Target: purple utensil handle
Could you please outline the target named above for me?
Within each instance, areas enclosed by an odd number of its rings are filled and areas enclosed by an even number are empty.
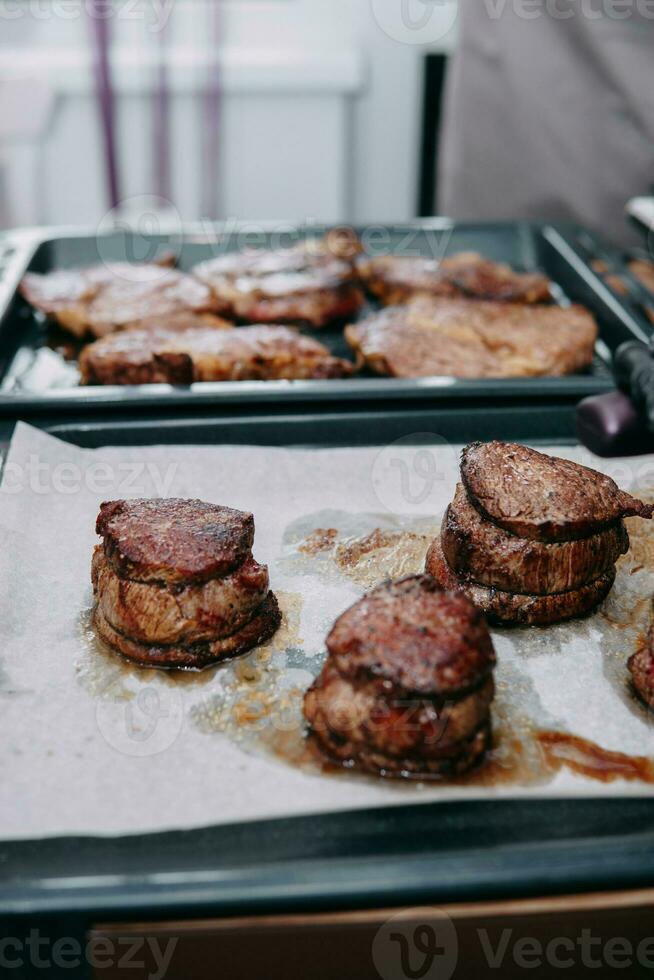
[[[115,132],[115,103],[112,82],[109,52],[111,39],[110,12],[102,0],[90,0],[88,9],[93,39],[93,64],[105,159],[105,167],[109,202],[111,208],[117,208],[121,198],[120,193]]]
[[[654,452],[654,434],[648,430],[645,420],[637,411],[628,396],[619,390],[602,395],[589,397],[583,400],[577,408],[576,421],[577,436],[580,442],[598,456],[607,457],[638,455]]]

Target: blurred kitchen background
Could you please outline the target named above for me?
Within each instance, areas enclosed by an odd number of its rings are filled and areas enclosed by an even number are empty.
[[[404,0],[248,0],[116,0],[111,10],[105,1],[54,0],[3,0],[0,9],[0,227],[51,223],[97,225],[116,197],[123,202],[153,192],[171,201],[183,219],[222,218],[372,222],[402,220],[436,212],[436,151],[444,64],[456,43],[457,2],[446,0],[430,4],[428,25],[405,23],[396,15]],[[116,174],[111,175],[110,152],[101,119],[114,101]],[[111,99],[98,97],[98,79],[102,86],[103,51],[109,50]]]

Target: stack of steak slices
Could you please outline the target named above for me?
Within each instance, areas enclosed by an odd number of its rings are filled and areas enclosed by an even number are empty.
[[[337,619],[327,638],[328,657],[321,673],[305,695],[304,708],[311,743],[331,760],[346,767],[389,776],[450,776],[463,773],[482,761],[491,739],[491,705],[494,694],[493,669],[496,661],[493,646],[483,614],[461,593],[443,591],[431,576],[422,575],[383,584],[354,604]]]
[[[100,638],[128,659],[143,665],[198,670],[225,658],[241,654],[270,638],[281,621],[276,598],[269,588],[268,570],[253,559],[254,515],[197,500],[171,498],[122,500],[102,503],[95,528],[104,541],[95,548],[92,563],[92,581],[96,603],[93,622]]]
[[[592,469],[512,443],[471,444],[462,453],[461,479],[443,520],[440,539],[434,541],[427,555],[426,569],[446,587],[459,587],[493,622],[523,625],[545,625],[588,614],[606,597],[615,579],[615,561],[628,550],[629,541],[623,518],[629,516],[652,517],[653,508],[619,489],[612,479]]]

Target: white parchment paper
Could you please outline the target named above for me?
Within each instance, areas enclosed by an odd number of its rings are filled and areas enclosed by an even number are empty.
[[[0,838],[134,833],[359,807],[496,795],[650,794],[652,786],[619,780],[607,786],[564,769],[548,780],[513,779],[491,785],[398,783],[345,773],[334,775],[297,763],[301,694],[322,665],[324,637],[335,617],[379,577],[416,571],[457,481],[458,449],[427,436],[421,449],[398,443],[383,449],[289,450],[255,447],[160,447],[81,450],[20,423],[10,446],[0,490],[0,717],[1,759]],[[190,677],[131,667],[101,648],[89,627],[91,596],[89,573],[97,511],[101,500],[133,496],[189,496],[253,511],[256,519],[255,558],[269,564],[272,584],[285,614],[285,623],[272,643],[240,660]],[[625,665],[647,624],[654,581],[654,528],[632,520],[633,550],[621,563],[616,585],[603,610],[586,621],[541,630],[493,631],[499,660],[495,722],[506,738],[514,726],[568,731],[624,753],[654,756],[651,718],[630,694]],[[551,450],[609,472],[626,489],[654,487],[654,457],[602,462],[583,450]],[[333,542],[313,548],[303,543],[318,529],[331,529]],[[379,527],[386,536],[371,550],[369,534]]]

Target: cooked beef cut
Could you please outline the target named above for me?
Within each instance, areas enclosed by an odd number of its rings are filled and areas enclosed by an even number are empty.
[[[185,669],[202,669],[225,659],[237,656],[270,639],[280,625],[281,615],[274,593],[269,592],[263,602],[253,613],[250,619],[232,633],[212,640],[185,645],[177,644],[149,644],[140,642],[114,628],[106,619],[99,604],[94,608],[93,623],[97,633],[104,642],[118,651],[126,658],[140,665],[145,666]]]
[[[597,326],[591,314],[582,307],[535,306],[457,299],[418,298],[406,306],[390,307],[373,314],[357,324],[349,325],[345,333],[348,343],[356,352],[359,365],[366,365],[378,374],[409,378],[442,375],[465,378],[478,378],[563,375],[584,369],[591,364],[597,335]]]
[[[444,589],[458,589],[485,614],[489,622],[504,625],[543,626],[589,615],[607,596],[615,579],[615,568],[611,567],[593,581],[576,589],[549,595],[535,595],[519,594],[477,584],[464,576],[457,576],[445,558],[440,542],[437,538],[432,544],[427,555],[425,569]]]
[[[577,589],[608,571],[620,556],[628,551],[629,541],[623,521],[619,520],[604,530],[578,540],[556,543],[546,543],[518,537],[484,519],[470,502],[462,484],[458,484],[453,501],[448,506],[441,528],[441,544],[447,563],[457,576],[467,578],[476,583],[508,592],[545,595]]]
[[[167,498],[120,500],[102,503],[96,525],[96,533],[103,537],[104,552],[109,563],[119,576],[143,582],[163,582],[181,585],[205,582],[209,579],[225,576],[243,563],[250,553],[254,537],[254,519],[252,514],[198,500]]]
[[[228,657],[236,656],[269,639],[281,623],[281,615],[275,596],[269,589],[268,569],[256,562],[250,553],[255,531],[252,514],[200,501],[170,498],[161,500],[119,500],[102,504],[95,528],[104,541],[94,550],[91,573],[95,602],[93,624],[100,638],[119,653],[138,664],[176,669],[201,669]]]
[[[61,326],[80,338],[88,336],[100,337],[152,317],[162,318],[181,313],[199,313],[215,311],[217,304],[208,287],[192,276],[170,267],[154,264],[111,263],[74,270],[59,270],[45,274],[27,273],[21,284],[21,293],[29,303],[46,315],[55,319]]]
[[[642,259],[634,259],[629,262],[628,266],[632,274],[654,295],[654,262]]]
[[[107,560],[102,547],[97,545],[92,562],[92,582],[99,607],[105,620],[117,631],[145,644],[188,645],[212,640],[217,636],[228,636],[241,629],[265,600],[269,587],[268,569],[249,557],[234,571],[221,578],[213,578],[199,584],[170,587],[164,584],[139,582],[119,576]]]
[[[193,324],[167,325],[128,330],[99,340],[87,347],[80,356],[80,371],[83,384],[138,384],[164,382],[175,384],[188,384],[199,381],[225,381],[342,378],[352,373],[353,367],[348,361],[332,356],[325,346],[289,327],[261,325],[224,330],[215,327],[228,325],[218,320],[214,326]]]
[[[490,743],[490,708],[494,691],[492,672],[496,656],[482,615],[459,593],[443,592],[429,576],[416,576],[393,583],[385,583],[353,605],[336,622],[327,639],[328,657],[322,672],[305,695],[304,708],[312,741],[330,758],[346,765],[385,775],[457,775],[479,762]]]
[[[447,695],[454,691],[467,690],[477,685],[481,676],[488,676],[494,664],[494,650],[483,618],[462,596],[445,592],[428,576],[415,576],[381,585],[352,606],[338,618],[327,638],[327,650],[340,674],[355,681],[383,678],[386,690],[391,685],[404,692]]]
[[[485,519],[520,537],[543,541],[567,541],[590,535],[627,516],[653,517],[654,505],[644,503],[620,489],[610,477],[570,461],[546,455],[521,445],[494,441],[486,444],[476,442],[464,448],[461,464],[461,478],[470,500]]]
[[[628,667],[634,688],[639,696],[647,706],[654,709],[654,622],[650,627],[644,645],[634,654],[629,658]]]
[[[468,296],[480,299],[525,303],[549,302],[552,298],[549,279],[540,274],[516,272],[507,265],[490,261],[477,253],[463,252],[440,260],[422,257],[400,256],[384,256],[361,262],[359,268],[361,277],[369,290],[387,305],[401,304],[419,293],[442,297]]]
[[[229,253],[204,262],[194,268],[194,274],[213,291],[223,313],[240,321],[252,323],[289,323],[319,327],[353,316],[363,304],[363,296],[358,286],[352,261],[360,246],[354,234],[344,230],[332,232],[323,239],[303,241],[292,248]]]

